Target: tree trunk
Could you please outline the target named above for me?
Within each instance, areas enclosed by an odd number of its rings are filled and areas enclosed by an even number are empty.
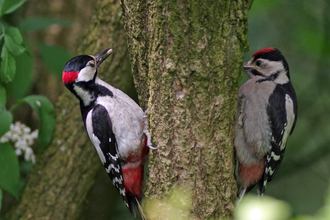
[[[100,0],[97,4],[95,14],[80,52],[89,54],[98,52],[110,46],[114,50],[109,66],[103,65],[107,71],[100,71],[102,79],[126,91],[132,81],[128,80],[131,67],[133,72],[135,85],[137,89],[141,106],[149,109],[149,120],[154,145],[160,148],[150,154],[149,175],[145,196],[156,199],[161,199],[175,187],[184,187],[192,192],[191,216],[195,219],[223,218],[230,217],[236,195],[236,183],[234,178],[233,131],[236,108],[236,97],[242,62],[243,52],[247,50],[247,13],[253,0],[237,1],[168,1],[122,0],[122,12],[118,0]],[[58,101],[56,113],[57,128],[52,144],[38,160],[32,171],[20,203],[7,215],[8,219],[78,219],[86,195],[92,184],[97,170],[101,164],[83,129],[78,103],[70,92],[65,92]],[[132,68],[127,62],[128,56],[120,18],[124,21]]]
[[[238,91],[238,83],[241,77],[243,52],[248,50],[247,33],[247,13],[253,1],[164,1],[158,0],[148,1],[122,0],[129,49],[135,81],[144,102],[148,101],[150,128],[154,143],[159,149],[150,155],[149,174],[146,190],[146,197],[161,199],[174,187],[189,189],[193,193],[191,210],[193,219],[225,218],[230,216],[233,209],[237,191],[234,175],[233,127],[236,113],[236,95]],[[162,207],[162,203],[158,206],[155,210]]]

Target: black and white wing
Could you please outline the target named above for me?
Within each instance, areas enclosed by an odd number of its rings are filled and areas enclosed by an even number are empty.
[[[98,104],[87,114],[86,123],[86,129],[90,139],[94,146],[101,160],[103,165],[111,180],[113,184],[117,189],[122,197],[127,207],[128,207],[128,203],[123,177],[121,165],[123,161],[119,155],[117,147],[117,143],[112,128],[112,123],[108,113],[105,107],[99,104]]]
[[[266,184],[273,179],[275,175],[278,170],[283,158],[286,146],[287,138],[292,132],[294,128],[296,121],[297,111],[296,100],[296,96],[291,83],[284,85],[277,85],[274,91],[270,97],[268,102],[267,113],[271,129],[271,150],[266,154],[265,169],[264,175],[259,184],[259,195],[264,193]]]

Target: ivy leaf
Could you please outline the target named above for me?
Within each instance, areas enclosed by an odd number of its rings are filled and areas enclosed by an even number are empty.
[[[14,149],[13,148],[9,143],[0,143],[0,187],[5,190],[12,194],[17,200],[18,198],[19,192],[18,188],[19,174],[19,165],[17,156]]]
[[[40,144],[40,148],[42,152],[50,143],[52,139],[53,133],[55,129],[55,125],[54,108],[52,104],[46,97],[38,95],[32,95],[24,98],[21,100],[29,104],[33,110],[35,110],[38,116],[40,123],[40,127],[38,137]]]
[[[0,74],[2,82],[7,83],[11,82],[13,79],[15,75],[16,69],[16,63],[14,57],[11,55],[6,47],[2,47],[1,56],[2,60],[0,65]]]

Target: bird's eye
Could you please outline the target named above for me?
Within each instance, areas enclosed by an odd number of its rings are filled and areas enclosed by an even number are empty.
[[[89,62],[88,65],[94,68],[95,67],[95,63],[93,62]]]
[[[261,60],[257,60],[256,63],[256,65],[260,67],[261,66],[263,62]]]

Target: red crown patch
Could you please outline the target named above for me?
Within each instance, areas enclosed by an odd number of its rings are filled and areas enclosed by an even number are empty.
[[[267,53],[276,49],[272,47],[268,47],[270,48],[265,48],[258,51],[253,54],[253,58],[254,57],[260,54]]]

